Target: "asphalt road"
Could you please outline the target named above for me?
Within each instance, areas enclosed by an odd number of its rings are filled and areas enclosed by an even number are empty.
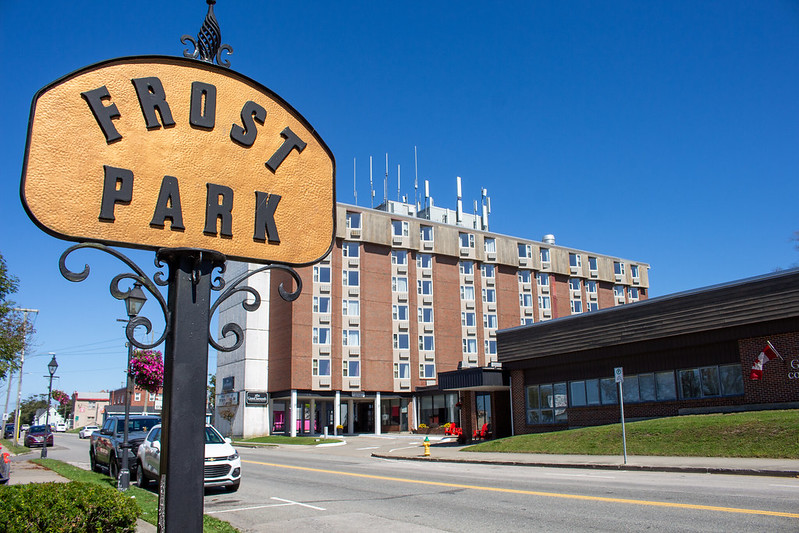
[[[750,476],[614,471],[413,462],[375,459],[370,454],[406,446],[418,446],[418,438],[384,436],[351,438],[345,447],[291,447],[260,449],[239,448],[243,463],[242,488],[237,492],[209,491],[205,498],[205,512],[229,522],[242,531],[392,531],[413,532],[436,531],[611,531],[615,532],[634,531],[799,531],[799,479]],[[76,435],[59,434],[49,456],[88,468],[88,440],[80,441]]]

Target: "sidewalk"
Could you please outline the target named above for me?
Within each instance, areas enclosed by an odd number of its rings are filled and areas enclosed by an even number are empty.
[[[536,467],[581,468],[618,470],[753,475],[787,477],[799,477],[799,460],[779,459],[692,457],[628,456],[626,465],[622,455],[615,456],[587,455],[560,455],[542,454],[473,452],[461,451],[465,446],[450,443],[445,440],[438,443],[430,443],[430,457],[424,457],[424,447],[392,450],[387,453],[372,454],[373,457],[389,459],[502,465]]]
[[[65,483],[71,481],[49,469],[34,463],[28,460],[39,457],[25,457],[31,454],[25,454],[25,456],[12,456],[11,461],[11,473],[8,485],[17,485],[33,483],[45,483],[52,482]],[[157,532],[157,527],[140,519],[137,522],[136,531],[143,533]]]

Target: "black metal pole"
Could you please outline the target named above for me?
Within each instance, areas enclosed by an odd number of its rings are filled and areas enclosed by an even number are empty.
[[[124,416],[123,442],[120,450],[122,454],[118,483],[118,490],[123,491],[128,491],[130,481],[129,460],[129,420],[132,389],[132,378],[130,374],[130,367],[133,345],[128,341],[127,361],[126,374],[127,376],[124,407],[125,407]]]
[[[50,432],[49,417],[50,405],[51,405],[50,401],[52,394],[52,388],[53,374],[50,374],[49,379],[48,400],[47,404],[46,421],[46,429],[41,454],[41,458],[47,458],[47,448],[48,432]]]
[[[168,308],[170,317],[170,326],[166,340],[162,418],[158,532],[202,531],[205,404],[207,373],[210,308],[211,271],[224,263],[224,256],[214,252],[186,249],[160,250],[157,257],[169,264]]]

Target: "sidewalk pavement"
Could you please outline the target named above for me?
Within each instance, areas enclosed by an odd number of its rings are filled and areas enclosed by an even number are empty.
[[[30,461],[30,459],[39,457],[30,457],[28,453],[22,456],[12,456],[11,461],[11,473],[8,485],[16,485],[32,483],[45,483],[52,482],[65,483],[71,481],[51,470]],[[152,533],[157,531],[157,527],[138,518],[136,531],[142,533]]]
[[[385,453],[373,453],[373,457],[388,459],[447,462],[477,464],[509,465],[515,466],[602,469],[615,470],[752,475],[787,477],[799,477],[799,460],[782,459],[696,457],[628,456],[626,465],[622,454],[616,456],[598,455],[566,455],[461,451],[465,446],[449,442],[445,439],[440,442],[431,444],[429,457],[424,457],[424,447],[396,449]]]

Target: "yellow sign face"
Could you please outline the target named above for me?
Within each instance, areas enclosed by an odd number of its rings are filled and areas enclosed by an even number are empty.
[[[32,219],[47,232],[64,239],[149,249],[188,247],[219,251],[231,259],[263,263],[310,264],[324,257],[331,249],[335,233],[335,161],[331,152],[309,123],[281,98],[253,80],[232,71],[191,59],[151,56],[111,60],[82,69],[47,86],[35,96],[32,106],[21,191],[23,205]]]

